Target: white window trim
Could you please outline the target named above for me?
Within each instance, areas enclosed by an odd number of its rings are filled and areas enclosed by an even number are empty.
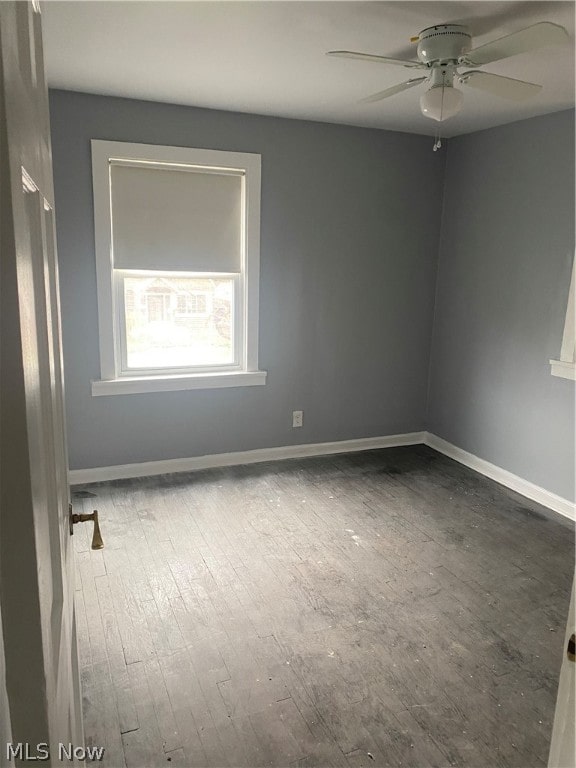
[[[191,374],[170,376],[166,375],[159,376],[131,377],[125,376],[111,380],[100,380],[92,381],[92,396],[147,393],[199,389],[236,387],[262,385],[266,383],[266,372],[262,371],[252,372],[232,372]]]
[[[95,240],[101,379],[92,383],[92,395],[97,396],[111,394],[128,394],[191,389],[248,386],[266,384],[266,372],[258,369],[259,270],[260,251],[261,157],[256,154],[96,140],[91,140],[94,204]],[[162,168],[163,164],[194,166],[241,171],[243,175],[245,205],[242,236],[244,241],[242,272],[237,277],[240,282],[239,294],[243,299],[240,308],[243,332],[239,365],[237,370],[197,372],[164,372],[156,374],[132,375],[122,371],[118,328],[115,321],[116,316],[117,288],[115,284],[111,232],[110,160],[128,163],[132,161],[147,162]]]
[[[576,380],[576,254],[573,264],[564,329],[560,354],[560,359],[550,359],[551,373],[554,376]]]

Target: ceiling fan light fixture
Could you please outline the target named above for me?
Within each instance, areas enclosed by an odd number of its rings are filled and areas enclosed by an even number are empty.
[[[570,42],[570,36],[567,30],[555,23],[543,21],[496,39],[477,47],[472,47],[472,38],[465,26],[457,24],[437,24],[423,30],[410,40],[417,43],[417,59],[400,59],[369,53],[341,50],[328,52],[328,55],[424,70],[426,75],[410,79],[362,99],[362,103],[378,102],[407,90],[427,80],[430,88],[420,99],[422,115],[441,123],[459,113],[463,106],[463,94],[453,86],[454,80],[466,86],[484,91],[488,94],[519,102],[537,95],[542,89],[541,85],[479,70],[481,66],[520,54],[550,46],[564,45]],[[473,67],[471,71],[459,72],[461,67]],[[441,146],[438,137],[434,148]]]
[[[462,92],[451,86],[443,85],[434,86],[424,93],[420,98],[420,105],[423,116],[442,122],[457,114],[462,108],[464,99]]]

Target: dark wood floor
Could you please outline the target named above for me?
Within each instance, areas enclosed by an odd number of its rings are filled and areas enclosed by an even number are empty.
[[[574,562],[574,525],[422,446],[90,485],[75,489],[76,512],[99,509],[106,549],[90,552],[88,524],[76,533],[78,626],[87,742],[106,747],[104,766],[315,766],[424,768],[430,766],[542,766],[546,764]]]

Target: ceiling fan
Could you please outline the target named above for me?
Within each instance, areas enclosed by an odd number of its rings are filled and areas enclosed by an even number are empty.
[[[540,85],[482,71],[474,68],[518,54],[545,47],[565,44],[569,39],[568,33],[562,26],[549,22],[541,22],[475,48],[471,48],[472,38],[467,27],[459,24],[440,24],[426,28],[410,40],[417,43],[417,60],[406,60],[352,51],[329,51],[327,55],[394,65],[426,71],[425,75],[413,78],[365,98],[363,102],[376,102],[426,82],[430,84],[429,88],[420,98],[420,107],[424,116],[442,122],[457,114],[463,106],[463,93],[454,87],[454,81],[510,100],[521,101],[537,94],[542,89]],[[458,70],[473,67],[463,72]]]

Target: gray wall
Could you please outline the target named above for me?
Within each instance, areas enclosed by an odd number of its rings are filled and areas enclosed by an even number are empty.
[[[374,436],[423,429],[425,424],[429,356],[443,179],[443,153],[431,152],[431,139],[412,135],[54,91],[50,97],[61,285],[70,468],[83,468],[292,444]],[[260,363],[269,375],[264,387],[114,396],[92,398],[89,380],[99,378],[95,265],[89,142],[90,138],[254,152],[262,154]],[[303,408],[305,428],[292,430],[291,411]]]
[[[548,360],[559,355],[574,247],[574,111],[566,111],[452,139],[448,142],[442,233],[441,237],[430,377],[428,430],[468,451],[564,497],[574,499],[574,382],[551,376]]]

